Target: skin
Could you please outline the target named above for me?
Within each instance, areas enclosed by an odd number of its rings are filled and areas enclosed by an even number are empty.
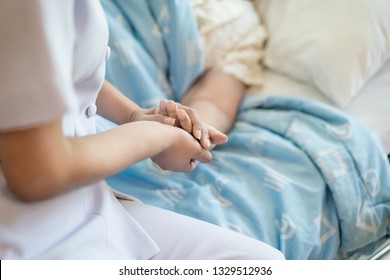
[[[188,172],[194,169],[198,162],[208,163],[211,159],[210,149],[228,140],[224,133],[228,133],[234,124],[238,108],[245,91],[245,86],[231,75],[216,71],[208,71],[193,85],[181,101],[182,104],[164,100],[156,108],[142,109],[105,80],[97,100],[98,113],[121,126],[101,134],[75,138],[63,137],[60,117],[40,126],[16,131],[0,131],[0,158],[6,179],[12,191],[21,199],[27,201],[35,201],[49,198],[110,176],[139,161],[149,157],[163,169]],[[154,141],[163,135],[165,141]]]
[[[181,104],[165,100],[161,101],[160,105],[154,112],[167,116],[178,119],[180,127],[193,134],[196,139],[199,139],[203,147],[208,148],[214,148],[216,144],[224,143],[228,140],[218,132],[229,133],[235,122],[238,110],[246,89],[246,86],[232,75],[216,70],[209,70],[202,75],[194,84],[185,95],[181,101]],[[191,120],[198,120],[201,119],[204,124],[191,122]],[[185,115],[186,111],[187,117]]]
[[[179,129],[173,125],[177,120],[171,117],[160,114],[155,114],[156,108],[148,109],[142,109],[123,95],[106,80],[97,98],[98,113],[120,125],[116,128],[99,134],[73,138],[65,137],[62,132],[62,116],[36,127],[32,127],[15,131],[0,131],[0,158],[5,177],[11,190],[20,199],[26,201],[36,201],[50,198],[108,177],[145,158],[151,158],[163,169],[187,172],[193,170],[198,162],[208,163],[212,157],[210,151],[206,149],[189,133],[184,129]],[[222,141],[227,140],[226,135],[214,129],[209,135]],[[191,121],[192,126],[200,126],[203,130],[203,124],[193,114]],[[188,127],[188,117],[183,115],[178,117],[184,127]],[[164,135],[164,141],[161,141],[161,135]]]
[[[184,105],[192,108],[197,111],[201,119],[207,124],[224,133],[229,133],[235,122],[239,106],[246,90],[246,86],[232,75],[216,70],[209,70],[192,86],[188,92],[180,102]]]

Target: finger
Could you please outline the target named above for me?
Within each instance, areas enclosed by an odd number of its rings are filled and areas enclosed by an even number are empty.
[[[180,109],[179,109],[177,113],[177,117],[179,124],[181,127],[182,128],[189,133],[192,133],[192,123],[190,118],[186,112],[184,110]]]
[[[206,149],[202,149],[202,151],[196,155],[197,156],[192,159],[195,160],[196,160],[200,162],[207,163],[211,161],[212,157],[212,155],[210,151]]]
[[[178,103],[177,105],[179,109],[183,109],[188,115],[190,118],[192,125],[192,135],[198,140],[200,140],[201,139],[203,127],[202,122],[198,114],[195,110],[191,108]]]
[[[200,161],[191,159],[190,164],[191,171],[196,168],[199,163],[199,162]]]
[[[208,149],[212,148],[211,147],[211,141],[210,139],[208,130],[206,128],[202,128],[201,133],[201,139],[200,137],[199,141],[203,148]]]
[[[182,172],[190,172],[194,170],[199,162],[195,160],[190,160],[187,165],[183,168],[178,168],[173,171]]]
[[[198,123],[192,123],[192,134],[197,140],[201,140],[202,136],[202,130],[203,130],[201,125]]]
[[[176,119],[165,116],[158,114],[154,114],[156,115],[146,115],[144,116],[144,120],[149,121],[155,121],[172,126],[175,126],[176,122]]]
[[[161,100],[160,102],[159,111],[160,109],[160,114],[165,115],[163,116],[168,116],[167,107],[168,101],[166,100]]]
[[[147,115],[151,115],[155,114],[156,110],[160,107],[156,106],[155,107],[147,108],[149,109],[144,109],[145,113],[143,113]]]
[[[164,122],[166,124],[171,126],[175,126],[176,124],[176,119],[168,117],[165,117]]]
[[[176,118],[177,116],[178,108],[176,104],[177,103],[171,100],[169,100],[167,104],[167,112],[169,117]]]
[[[228,136],[215,128],[211,126],[209,126],[209,131],[208,129],[209,134],[210,138],[209,136],[212,145],[223,144],[227,142],[228,140]]]

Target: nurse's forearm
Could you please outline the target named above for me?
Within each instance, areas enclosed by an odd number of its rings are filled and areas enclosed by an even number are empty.
[[[130,123],[100,134],[77,138],[64,138],[62,132],[61,119],[41,127],[21,131],[0,133],[0,157],[5,177],[11,190],[22,200],[31,201],[46,199],[85,185],[92,183],[112,175],[141,160],[153,156],[170,147],[174,141],[179,142],[175,134],[180,132],[187,136],[184,132],[176,128],[154,122],[140,122]],[[186,145],[182,145],[184,150]],[[165,138],[162,140],[161,135]]]
[[[118,124],[123,124],[128,122],[131,118],[132,114],[135,110],[139,109],[139,106],[120,92],[119,90],[107,81],[105,81],[99,93],[96,103],[98,109],[97,113],[101,116],[106,118]]]
[[[172,134],[168,126],[153,122],[136,122],[123,125],[99,134],[78,138],[69,138],[68,141],[70,148],[72,160],[68,162],[68,167],[72,174],[69,179],[71,185],[78,186],[85,185],[110,176],[121,171],[131,165],[144,159],[152,157],[168,148],[171,144]],[[165,135],[165,141],[161,141],[161,135]]]

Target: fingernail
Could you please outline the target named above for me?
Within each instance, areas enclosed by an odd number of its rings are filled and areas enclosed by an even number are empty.
[[[190,161],[191,169],[193,169],[198,165],[199,161],[191,159]]]
[[[199,140],[200,140],[201,136],[202,132],[201,134],[201,129],[199,129],[195,131],[195,138]]]

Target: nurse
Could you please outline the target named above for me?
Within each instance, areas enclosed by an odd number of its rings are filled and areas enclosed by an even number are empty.
[[[125,97],[104,79],[106,58],[110,55],[107,47],[108,35],[106,23],[99,1],[75,0],[62,1],[42,0],[19,1],[5,0],[0,3],[0,93],[0,259],[284,259],[280,252],[261,242],[207,223],[145,205],[135,199],[118,194],[119,200],[104,182],[105,178],[145,158],[150,158],[162,168],[177,171],[191,171],[198,162],[210,162],[211,153],[202,147],[191,134],[172,125],[172,118],[156,114],[151,110],[141,109]],[[94,121],[96,112],[122,125],[104,133],[96,134]],[[217,144],[226,141],[224,134],[212,130],[209,137]],[[197,123],[196,118],[191,120],[194,127]],[[185,113],[182,121],[189,121]]]

